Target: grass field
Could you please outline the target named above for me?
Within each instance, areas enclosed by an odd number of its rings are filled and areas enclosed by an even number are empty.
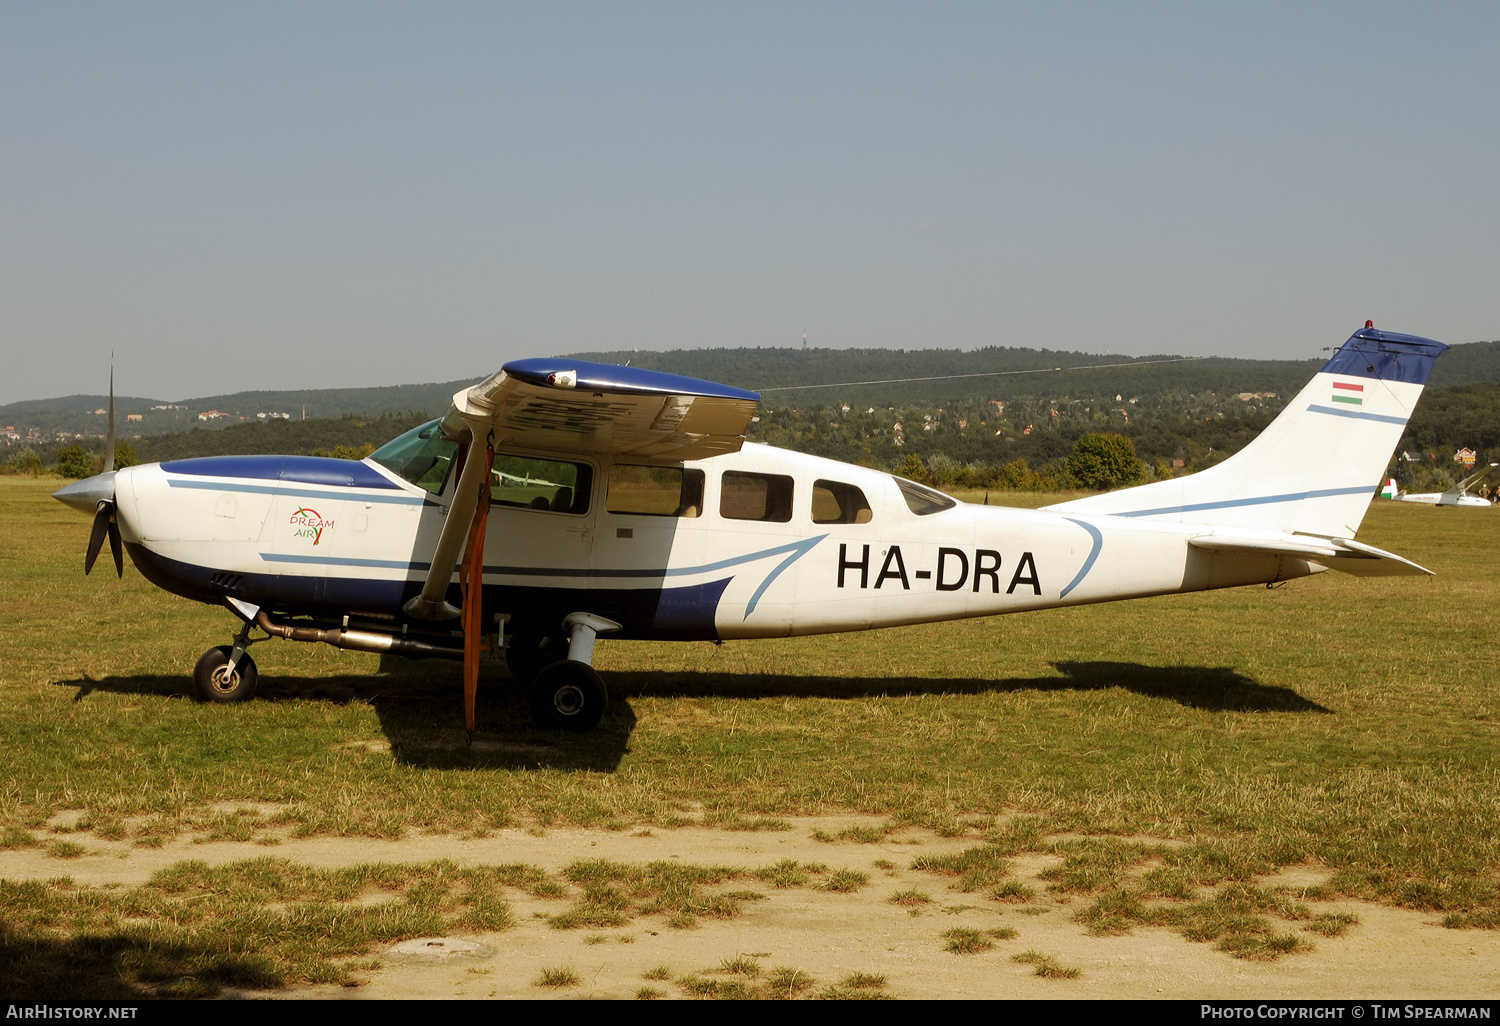
[[[105,558],[91,579],[80,573],[89,520],[47,497],[57,482],[0,479],[0,739],[0,847],[56,845],[61,876],[69,840],[47,823],[74,810],[79,829],[148,846],[174,835],[253,837],[267,829],[391,837],[410,831],[476,833],[504,825],[569,823],[607,828],[705,822],[731,829],[775,829],[784,816],[851,810],[975,838],[976,886],[995,888],[1005,873],[981,868],[1019,850],[1055,850],[1067,858],[1052,886],[1090,898],[1079,920],[1101,933],[1159,920],[1201,932],[1216,915],[1301,914],[1243,882],[1290,864],[1321,863],[1332,869],[1330,892],[1434,911],[1452,927],[1500,927],[1500,627],[1499,510],[1441,509],[1376,501],[1359,537],[1436,570],[1436,579],[1359,580],[1331,573],[1286,584],[853,635],[712,645],[603,642],[596,662],[611,685],[612,705],[599,732],[578,738],[531,731],[524,699],[497,666],[481,681],[478,735],[471,746],[463,728],[458,667],[438,661],[383,667],[375,657],[274,641],[255,647],[262,697],[246,706],[209,707],[190,700],[190,668],[204,648],[229,641],[230,614],[159,593],[131,568],[116,582]],[[26,930],[64,930],[17,919],[29,900],[11,895],[0,907],[8,944]],[[267,816],[223,813],[237,803],[276,806]],[[1151,860],[1145,882],[1126,883],[1126,870]],[[1202,887],[1219,888],[1213,900],[1188,901]],[[1168,916],[1153,899],[1181,901]]]

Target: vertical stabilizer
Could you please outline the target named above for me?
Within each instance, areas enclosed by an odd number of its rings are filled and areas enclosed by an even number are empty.
[[[1197,474],[1047,507],[1051,510],[1308,534],[1347,539],[1354,536],[1438,356],[1450,347],[1426,338],[1380,331],[1368,326],[1350,337],[1262,434],[1232,458]]]

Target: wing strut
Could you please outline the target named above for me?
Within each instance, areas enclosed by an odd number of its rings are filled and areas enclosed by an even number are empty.
[[[492,432],[487,442],[483,462],[483,475],[460,572],[460,584],[462,595],[462,619],[464,642],[464,692],[466,727],[471,738],[476,728],[476,693],[483,638],[483,560],[490,499],[490,487],[495,453]]]

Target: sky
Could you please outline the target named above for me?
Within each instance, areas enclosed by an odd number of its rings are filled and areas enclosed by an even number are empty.
[[[580,351],[801,345],[922,349],[1003,345],[1108,353],[1310,358],[1373,318],[1377,326],[1457,343],[1500,338],[1500,4],[1482,3],[591,3],[81,3],[0,1],[0,403],[105,389],[112,350],[119,393],[174,399],[252,389],[351,387],[484,377],[509,359]]]

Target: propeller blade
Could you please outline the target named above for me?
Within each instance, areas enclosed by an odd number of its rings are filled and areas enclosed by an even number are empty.
[[[85,562],[85,575],[90,574],[107,534],[111,534],[113,507],[112,503],[102,501],[98,503],[92,524]]]
[[[123,563],[121,534],[117,522],[112,514],[108,522],[108,536],[112,554],[117,573],[117,578],[123,578]]]

